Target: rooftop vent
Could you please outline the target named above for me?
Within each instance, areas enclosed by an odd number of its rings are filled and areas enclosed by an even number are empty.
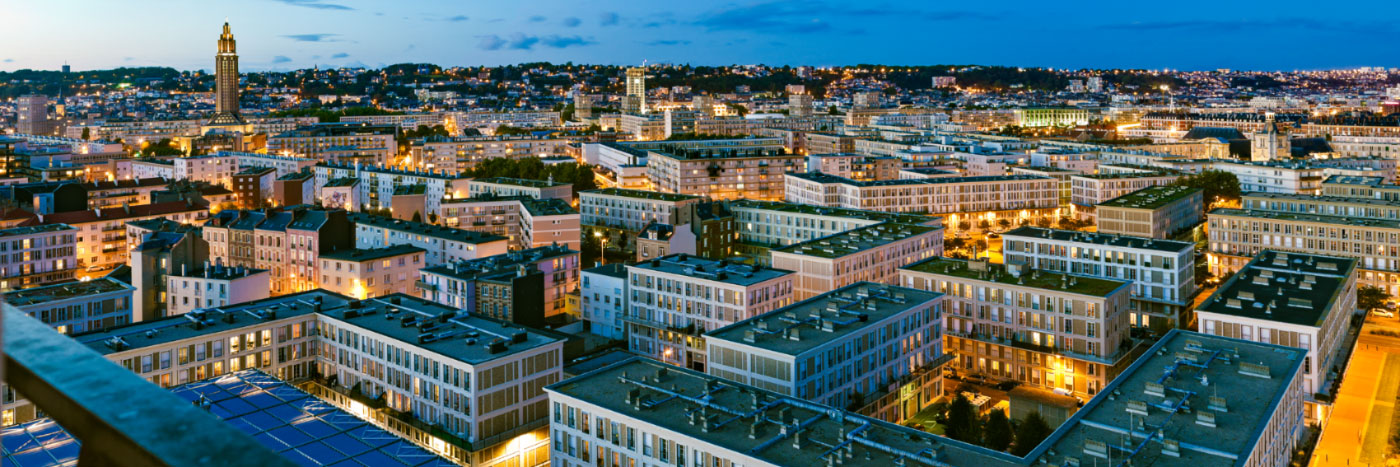
[[[1270,370],[1268,366],[1261,363],[1240,362],[1238,373],[1243,375],[1269,379],[1271,379]]]

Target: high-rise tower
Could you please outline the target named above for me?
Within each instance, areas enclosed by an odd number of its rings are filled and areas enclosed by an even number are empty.
[[[239,78],[235,39],[230,31],[229,23],[225,22],[222,32],[218,41],[218,50],[215,69],[216,79],[216,114],[210,122],[211,125],[241,125],[246,123],[240,114],[238,88]]]
[[[646,94],[645,79],[646,68],[642,67],[635,67],[626,69],[626,93],[623,104],[624,111],[630,113],[645,113],[647,109],[645,101]]]

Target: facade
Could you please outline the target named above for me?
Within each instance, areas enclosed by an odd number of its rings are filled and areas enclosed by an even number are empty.
[[[397,245],[371,249],[347,249],[319,255],[320,288],[354,298],[361,299],[411,293],[418,278],[418,271],[424,267],[425,249],[410,245]]]
[[[269,298],[271,291],[270,274],[269,270],[237,268],[210,265],[198,270],[177,271],[165,276],[166,286],[166,306],[164,316],[172,316],[181,315],[197,309],[229,306]]]
[[[218,52],[216,56],[215,73],[215,116],[210,120],[209,125],[219,126],[242,125],[247,123],[241,115],[239,103],[239,84],[238,57],[236,51],[236,42],[229,28],[229,24],[225,22],[222,33],[218,41]]]
[[[510,249],[515,250],[557,244],[576,250],[580,249],[580,215],[568,202],[558,199],[538,199],[527,196],[506,196],[484,195],[460,200],[444,200],[441,206],[443,212],[437,217],[444,226],[501,236],[508,239]]]
[[[626,77],[623,111],[626,113],[646,113],[648,109],[646,103],[646,68],[642,67],[632,67],[625,70]]]
[[[74,278],[77,267],[76,254],[76,237],[79,231],[71,226],[63,224],[49,224],[29,227],[16,227],[0,230],[0,291],[31,287],[66,281]]]
[[[900,268],[900,286],[946,293],[944,310],[945,352],[956,355],[955,363],[950,364],[959,374],[980,375],[994,381],[1018,381],[1023,384],[1047,390],[1060,389],[1082,397],[1093,397],[1136,358],[1142,348],[1129,337],[1130,282],[1040,271],[1027,267],[937,257]]]
[[[616,228],[636,232],[643,230],[651,222],[670,225],[679,225],[691,223],[691,210],[687,209],[689,205],[700,202],[702,197],[689,195],[615,188],[606,188],[579,192],[580,219],[581,225]]]
[[[802,171],[806,164],[803,156],[763,150],[718,152],[699,150],[673,149],[666,152],[652,151],[647,158],[648,176],[656,190],[664,192],[696,196],[708,196],[713,199],[744,199],[779,200],[783,198],[785,173]]]
[[[1115,173],[1088,175],[1070,175],[1070,202],[1075,214],[1080,218],[1093,219],[1096,215],[1096,206],[1130,193],[1150,187],[1171,185],[1179,178],[1179,174],[1163,172]]]
[[[943,251],[943,231],[942,227],[887,222],[841,232],[828,236],[771,250],[771,263],[774,268],[796,272],[794,298],[802,300],[858,282],[893,284],[897,282],[899,268],[926,258],[940,256]]]
[[[478,281],[516,275],[523,270],[527,272],[536,271],[541,274],[541,290],[532,293],[541,298],[542,318],[548,319],[568,312],[567,295],[578,290],[580,277],[579,252],[559,245],[550,245],[505,253],[473,260],[463,260],[425,268],[420,271],[421,280],[416,284],[420,297],[447,306],[470,310],[482,310]]]
[[[62,283],[11,291],[0,295],[5,303],[65,334],[76,334],[99,331],[132,322],[132,303],[134,288],[125,282],[109,277],[103,277],[89,281]]]
[[[996,218],[1016,218],[1055,212],[1059,205],[1059,181],[1052,178],[1020,175],[1012,176],[957,177],[893,180],[864,182],[821,174],[789,174],[786,178],[786,201],[799,204],[890,212],[937,214],[960,214],[970,217],[989,213]]]
[[[276,171],[270,168],[248,168],[236,172],[232,178],[232,185],[239,209],[257,209],[273,203],[273,187]]]
[[[1218,277],[1240,270],[1253,258],[1265,250],[1275,250],[1308,254],[1357,258],[1358,280],[1361,285],[1379,287],[1392,294],[1400,293],[1400,221],[1328,215],[1218,208],[1207,214],[1210,271]]]
[[[317,255],[354,248],[354,228],[344,211],[326,211],[299,207],[291,209],[271,209],[263,211],[220,211],[202,229],[204,240],[208,242],[209,260],[218,265],[270,270],[271,294],[278,295],[317,288]]]
[[[1129,306],[1129,322],[1130,326],[1151,328],[1163,333],[1170,329],[1187,325],[1191,320],[1185,314],[1196,293],[1194,243],[1109,234],[1047,229],[1032,227],[1021,227],[1002,234],[1004,263],[1042,270],[1132,282]]]
[[[807,172],[819,172],[830,175],[848,178],[859,181],[871,181],[900,179],[901,159],[888,156],[872,156],[861,154],[848,154],[814,154],[807,156]]]
[[[1286,161],[1292,158],[1289,131],[1287,127],[1280,128],[1273,113],[1269,111],[1266,115],[1265,127],[1261,130],[1250,134],[1250,141],[1251,151],[1250,160],[1255,162]]]
[[[202,267],[209,268],[209,244],[201,237],[201,233],[193,230],[180,229],[168,231],[156,231],[143,236],[136,247],[132,250],[129,265],[131,269],[131,283],[136,289],[132,307],[132,322],[143,322],[168,317],[167,308],[169,292],[166,279],[171,275],[181,275]]]
[[[682,254],[677,254],[627,266],[627,300],[624,318],[629,350],[681,367],[704,369],[706,360],[703,333],[786,306],[792,302],[794,274],[788,271],[730,263],[725,260],[713,260]]]
[[[545,158],[567,156],[569,152],[569,140],[550,137],[524,136],[496,136],[488,137],[475,136],[449,138],[435,137],[413,141],[410,148],[413,166],[419,170],[431,172],[444,172],[450,174],[457,174],[474,168],[483,161],[496,158],[518,159],[532,157]]]
[[[625,340],[624,323],[622,319],[626,313],[627,289],[627,267],[623,264],[614,263],[581,270],[580,295],[581,317],[588,326],[588,331],[592,334],[610,339]]]
[[[448,197],[465,197],[467,192],[468,179],[460,178],[442,173],[411,171],[397,169],[327,163],[319,163],[312,169],[316,175],[316,184],[319,193],[327,185],[348,186],[338,180],[346,178],[358,180],[358,184],[352,184],[357,190],[361,208],[385,209],[390,207],[396,188],[403,186],[423,185],[425,197],[425,212],[437,212],[441,200]],[[328,199],[326,193],[321,193],[320,198],[325,202],[343,205],[349,201]]]
[[[1111,200],[1095,207],[1098,233],[1127,235],[1161,239],[1171,238],[1200,224],[1203,218],[1203,193],[1201,189],[1182,186],[1156,186],[1143,189]]]
[[[397,245],[409,245],[422,248],[426,254],[424,266],[434,266],[456,261],[477,259],[502,254],[508,250],[509,241],[504,237],[417,222],[393,219],[359,213],[349,213],[348,218],[354,225],[354,246],[360,249],[374,249]]]
[[[1351,320],[1356,311],[1356,259],[1264,250],[1221,286],[1196,311],[1198,329],[1203,333],[1247,341],[1297,348],[1304,350],[1301,386],[1308,405],[1305,415],[1310,423],[1323,423],[1326,418],[1314,395],[1332,396],[1335,383],[1343,368],[1342,354],[1354,344],[1349,337]]]
[[[398,130],[397,126],[383,126],[358,123],[320,123],[277,134],[268,138],[267,153],[285,156],[293,156],[346,164],[357,162],[369,165],[391,164],[397,151],[396,135]]]
[[[942,396],[942,294],[877,283],[859,282],[707,333],[708,375],[833,407],[841,407],[892,423],[902,423]]]
[[[308,172],[293,172],[279,176],[272,183],[271,202],[273,206],[289,206],[302,204],[309,205],[315,204],[316,198],[314,179],[314,175]]]
[[[97,209],[57,213],[43,216],[38,225],[66,224],[78,230],[76,234],[78,277],[91,277],[93,272],[110,269],[127,262],[129,253],[126,236],[125,222],[163,218],[186,224],[201,224],[208,216],[208,206],[190,201],[175,201],[143,205],[125,206],[121,208]]]
[[[1092,116],[1090,110],[1074,108],[1025,108],[1015,110],[1016,118],[1020,127],[1072,126],[1087,125]]]

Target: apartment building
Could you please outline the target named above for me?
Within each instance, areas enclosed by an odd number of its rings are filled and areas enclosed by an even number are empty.
[[[276,178],[276,170],[271,168],[245,168],[233,174],[231,186],[235,194],[237,209],[258,209],[273,204],[273,183]]]
[[[510,249],[514,250],[544,246],[556,243],[575,250],[580,250],[580,214],[566,201],[554,198],[538,199],[528,196],[510,196],[483,195],[457,200],[444,200],[438,218],[444,226],[501,236],[507,238]]]
[[[624,318],[629,350],[678,366],[703,370],[707,359],[703,333],[792,304],[794,274],[788,271],[740,264],[732,264],[725,260],[712,260],[684,254],[677,254],[627,266],[627,299]]]
[[[1241,192],[1262,192],[1308,194],[1318,194],[1321,189],[1321,183],[1327,175],[1327,168],[1316,164],[1300,162],[1245,162],[1215,161],[1212,168],[1229,172],[1237,176]]]
[[[1094,396],[1135,359],[1143,347],[1129,337],[1130,282],[1042,271],[1014,264],[1002,264],[937,257],[900,268],[900,285],[947,294],[944,309],[945,352],[956,355],[954,366],[959,374],[982,375],[992,380],[1013,381],[1047,390],[1062,389],[1085,398]]]
[[[34,226],[0,229],[0,291],[44,285],[73,279],[77,268],[76,253],[76,235],[80,232],[75,228],[65,224],[48,224]]]
[[[833,407],[841,407],[892,423],[902,423],[942,396],[942,305],[942,294],[877,283],[859,282],[705,334],[709,375]]]
[[[214,154],[218,156],[232,156],[238,168],[269,168],[274,169],[277,177],[281,177],[289,174],[306,171],[315,165],[317,159],[309,157],[299,157],[268,153],[236,152],[222,151]]]
[[[449,138],[435,137],[412,141],[410,149],[411,161],[416,168],[427,171],[440,171],[452,174],[458,174],[474,168],[483,161],[496,158],[517,159],[532,157],[544,158],[569,156],[569,140],[551,137],[523,136],[501,136],[479,137],[474,136]]]
[[[858,282],[896,284],[899,268],[923,259],[942,255],[944,229],[937,227],[886,222],[845,231],[816,239],[770,250],[771,263],[774,268],[796,272],[794,298],[802,300]]]
[[[468,183],[470,179],[460,178],[440,172],[407,171],[390,167],[377,167],[319,162],[312,168],[316,176],[316,185],[319,199],[328,200],[327,195],[320,191],[334,180],[349,178],[358,180],[358,184],[351,185],[357,190],[361,208],[386,209],[392,206],[395,189],[402,186],[424,185],[424,212],[437,212],[441,200],[448,197],[457,198],[466,197]],[[338,182],[338,186],[346,186],[345,182]],[[343,205],[347,200],[340,200],[338,204]]]
[[[409,245],[396,245],[387,247],[368,249],[354,248],[319,255],[320,288],[354,298],[361,299],[413,292],[414,283],[418,280],[418,271],[424,267],[425,249]]]
[[[1209,270],[1218,277],[1240,270],[1253,258],[1266,249],[1317,255],[1339,256],[1357,259],[1358,280],[1361,285],[1379,287],[1392,294],[1400,293],[1400,221],[1384,219],[1370,219],[1327,215],[1217,208],[1208,214]]]
[[[1150,173],[1118,173],[1087,175],[1071,175],[1070,180],[1070,198],[1071,208],[1076,216],[1086,220],[1095,220],[1097,206],[1124,195],[1150,187],[1172,185],[1181,175],[1162,172]]]
[[[567,312],[567,294],[578,290],[580,277],[579,252],[560,245],[550,245],[505,253],[478,259],[456,261],[442,265],[426,267],[419,271],[421,277],[417,285],[418,295],[428,300],[448,306],[471,310],[482,310],[478,281],[489,280],[507,281],[503,277],[515,276],[521,271],[538,271],[541,275],[541,290],[535,292],[542,300],[543,318],[549,319]]]
[[[302,204],[309,205],[316,204],[316,193],[314,181],[314,176],[311,172],[293,172],[279,176],[272,183],[271,206],[289,206]],[[352,209],[359,205],[353,205]]]
[[[1046,229],[1033,227],[1021,227],[1002,234],[1004,263],[1046,271],[1111,279],[1130,282],[1129,321],[1130,326],[1152,328],[1161,332],[1188,324],[1191,320],[1185,315],[1195,294],[1195,256],[1193,243],[1111,234]]]
[[[11,291],[0,294],[3,302],[65,334],[78,334],[98,331],[131,323],[133,319],[132,299],[135,288],[127,283],[112,277],[102,277],[93,280],[46,285]]]
[[[269,298],[271,294],[271,280],[270,271],[263,269],[238,268],[207,264],[203,268],[197,269],[173,271],[165,276],[166,286],[164,290],[166,298],[165,316],[181,315],[202,308],[213,308],[250,302]]]
[[[890,212],[937,214],[957,214],[968,217],[1019,218],[1040,215],[1053,215],[1059,204],[1059,182],[1052,178],[1020,175],[1010,176],[950,177],[926,179],[908,179],[864,182],[821,174],[789,174],[786,178],[786,201],[799,204]]]
[[[885,156],[872,156],[863,154],[845,153],[838,154],[813,154],[807,156],[806,172],[819,172],[830,175],[848,178],[859,181],[872,181],[900,179],[899,175],[902,165],[901,160],[895,157]]]
[[[1357,259],[1266,250],[1256,256],[1196,309],[1197,327],[1202,333],[1249,341],[1303,349],[1302,389],[1307,405],[1304,413],[1309,423],[1322,423],[1326,421],[1325,410],[1317,405],[1330,405],[1329,401],[1320,403],[1314,395],[1333,396],[1336,378],[1340,377],[1343,364],[1342,354],[1354,344],[1349,338],[1351,319],[1356,314]]]
[[[647,158],[648,176],[656,190],[663,192],[697,196],[706,196],[717,200],[740,199],[781,200],[784,195],[784,179],[786,173],[805,171],[806,164],[804,156],[768,150],[735,150],[731,151],[674,148],[664,152],[652,151]]]
[[[459,129],[473,128],[492,132],[500,126],[520,127],[556,127],[561,125],[560,112],[531,110],[523,110],[521,111],[483,111],[453,112],[452,117]]]
[[[300,207],[292,209],[271,209],[263,211],[221,211],[209,220],[202,230],[203,239],[208,243],[209,259],[216,264],[266,270],[270,272],[270,285],[273,296],[318,288],[316,256],[355,247],[353,225],[344,211],[327,211]]]
[[[461,260],[470,260],[502,254],[508,251],[509,239],[500,236],[417,222],[387,218],[360,213],[349,213],[347,217],[354,226],[354,244],[356,248],[371,249],[397,245],[411,245],[424,249],[426,254],[425,266],[433,266]]]
[[[1241,208],[1248,211],[1267,211],[1306,214],[1314,214],[1364,219],[1400,220],[1400,198],[1380,198],[1385,195],[1363,197],[1324,195],[1303,195],[1276,193],[1248,192],[1241,194]],[[1329,185],[1324,185],[1324,194],[1328,188],[1334,188]]]
[[[636,232],[643,230],[647,224],[654,222],[673,226],[691,223],[689,205],[700,202],[702,198],[698,196],[616,188],[605,188],[579,192],[580,219],[581,225],[613,228]]]
[[[509,196],[527,196],[537,199],[558,199],[570,203],[574,198],[572,185],[560,182],[502,177],[492,177],[483,179],[473,179],[468,182],[468,197],[476,197],[484,195]]]
[[[166,279],[169,274],[181,274],[200,267],[207,267],[209,260],[209,245],[197,230],[182,230],[180,231],[158,231],[143,236],[138,246],[131,251],[131,258],[128,263],[130,270],[130,284],[136,288],[131,322],[141,322],[166,317],[167,292]]]
[[[822,133],[812,132],[805,135],[805,145],[808,154],[849,154],[855,152],[855,136],[843,135],[828,133]]]
[[[627,288],[627,267],[623,264],[615,263],[582,270],[580,282],[580,313],[589,333],[609,339],[625,340],[624,323],[622,319],[626,312]]]
[[[1059,202],[1062,207],[1066,207],[1072,202],[1072,176],[1083,173],[1078,171],[1058,168],[1056,167],[1018,166],[1010,168],[1010,175],[1038,176],[1041,177],[1053,178],[1059,182]],[[901,178],[922,178],[910,176]]]
[[[299,128],[270,136],[267,141],[267,153],[337,162],[342,162],[340,156],[351,153],[362,156],[355,160],[373,165],[379,165],[392,163],[397,152],[397,144],[395,140],[399,130],[396,126],[380,125],[371,125],[364,123],[320,123]]]
[[[1097,231],[1101,233],[1129,235],[1160,239],[1172,238],[1201,224],[1203,217],[1203,190],[1184,186],[1156,186],[1143,189],[1111,200],[1095,207]]]
[[[733,214],[739,243],[765,247],[786,246],[836,234],[842,232],[886,222],[934,227],[941,227],[941,218],[911,214],[830,207],[822,207],[796,203],[753,200],[739,200],[727,203],[727,209]]]
[[[77,230],[73,234],[76,239],[76,264],[79,269],[75,274],[79,277],[94,277],[98,271],[108,270],[127,262],[129,255],[125,222],[163,218],[186,224],[202,224],[209,215],[208,206],[201,203],[185,200],[139,205],[65,212],[44,215],[33,221],[36,226],[66,224]]]
[[[737,465],[770,467],[800,465],[937,465],[1005,467],[1035,465],[1042,461],[1057,465],[1082,465],[1108,459],[1173,466],[1228,464],[1255,466],[1286,464],[1302,427],[1299,376],[1302,360],[1296,349],[1174,330],[1105,389],[1122,395],[1092,399],[1028,455],[1020,457],[816,403],[643,358],[632,358],[547,387],[552,408],[550,421],[551,463],[571,467],[618,459],[620,465]],[[1111,451],[1109,441],[1133,428],[1125,413],[1138,415],[1146,426],[1158,426],[1164,434],[1160,442],[1139,443],[1138,449]],[[1208,379],[1213,389],[1207,393],[1187,387],[1181,382]],[[1177,412],[1188,404],[1197,415],[1185,418]],[[1168,404],[1158,403],[1168,392],[1182,395]],[[752,421],[741,424],[726,422],[736,416]],[[1215,423],[1227,415],[1238,423]],[[1193,357],[1193,366],[1178,362]],[[1171,379],[1159,383],[1165,372]]]

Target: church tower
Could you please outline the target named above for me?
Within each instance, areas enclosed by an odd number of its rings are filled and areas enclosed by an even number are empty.
[[[230,31],[229,23],[225,22],[218,43],[218,52],[216,56],[215,72],[216,76],[216,114],[210,122],[213,126],[236,125],[242,125],[246,123],[240,114],[239,103],[239,83],[238,60],[234,38]]]
[[[1264,127],[1261,131],[1251,134],[1251,161],[1260,162],[1266,162],[1274,160],[1289,160],[1291,156],[1291,143],[1289,137],[1289,132],[1286,128],[1281,131],[1272,112],[1271,112],[1266,114],[1266,122]]]

